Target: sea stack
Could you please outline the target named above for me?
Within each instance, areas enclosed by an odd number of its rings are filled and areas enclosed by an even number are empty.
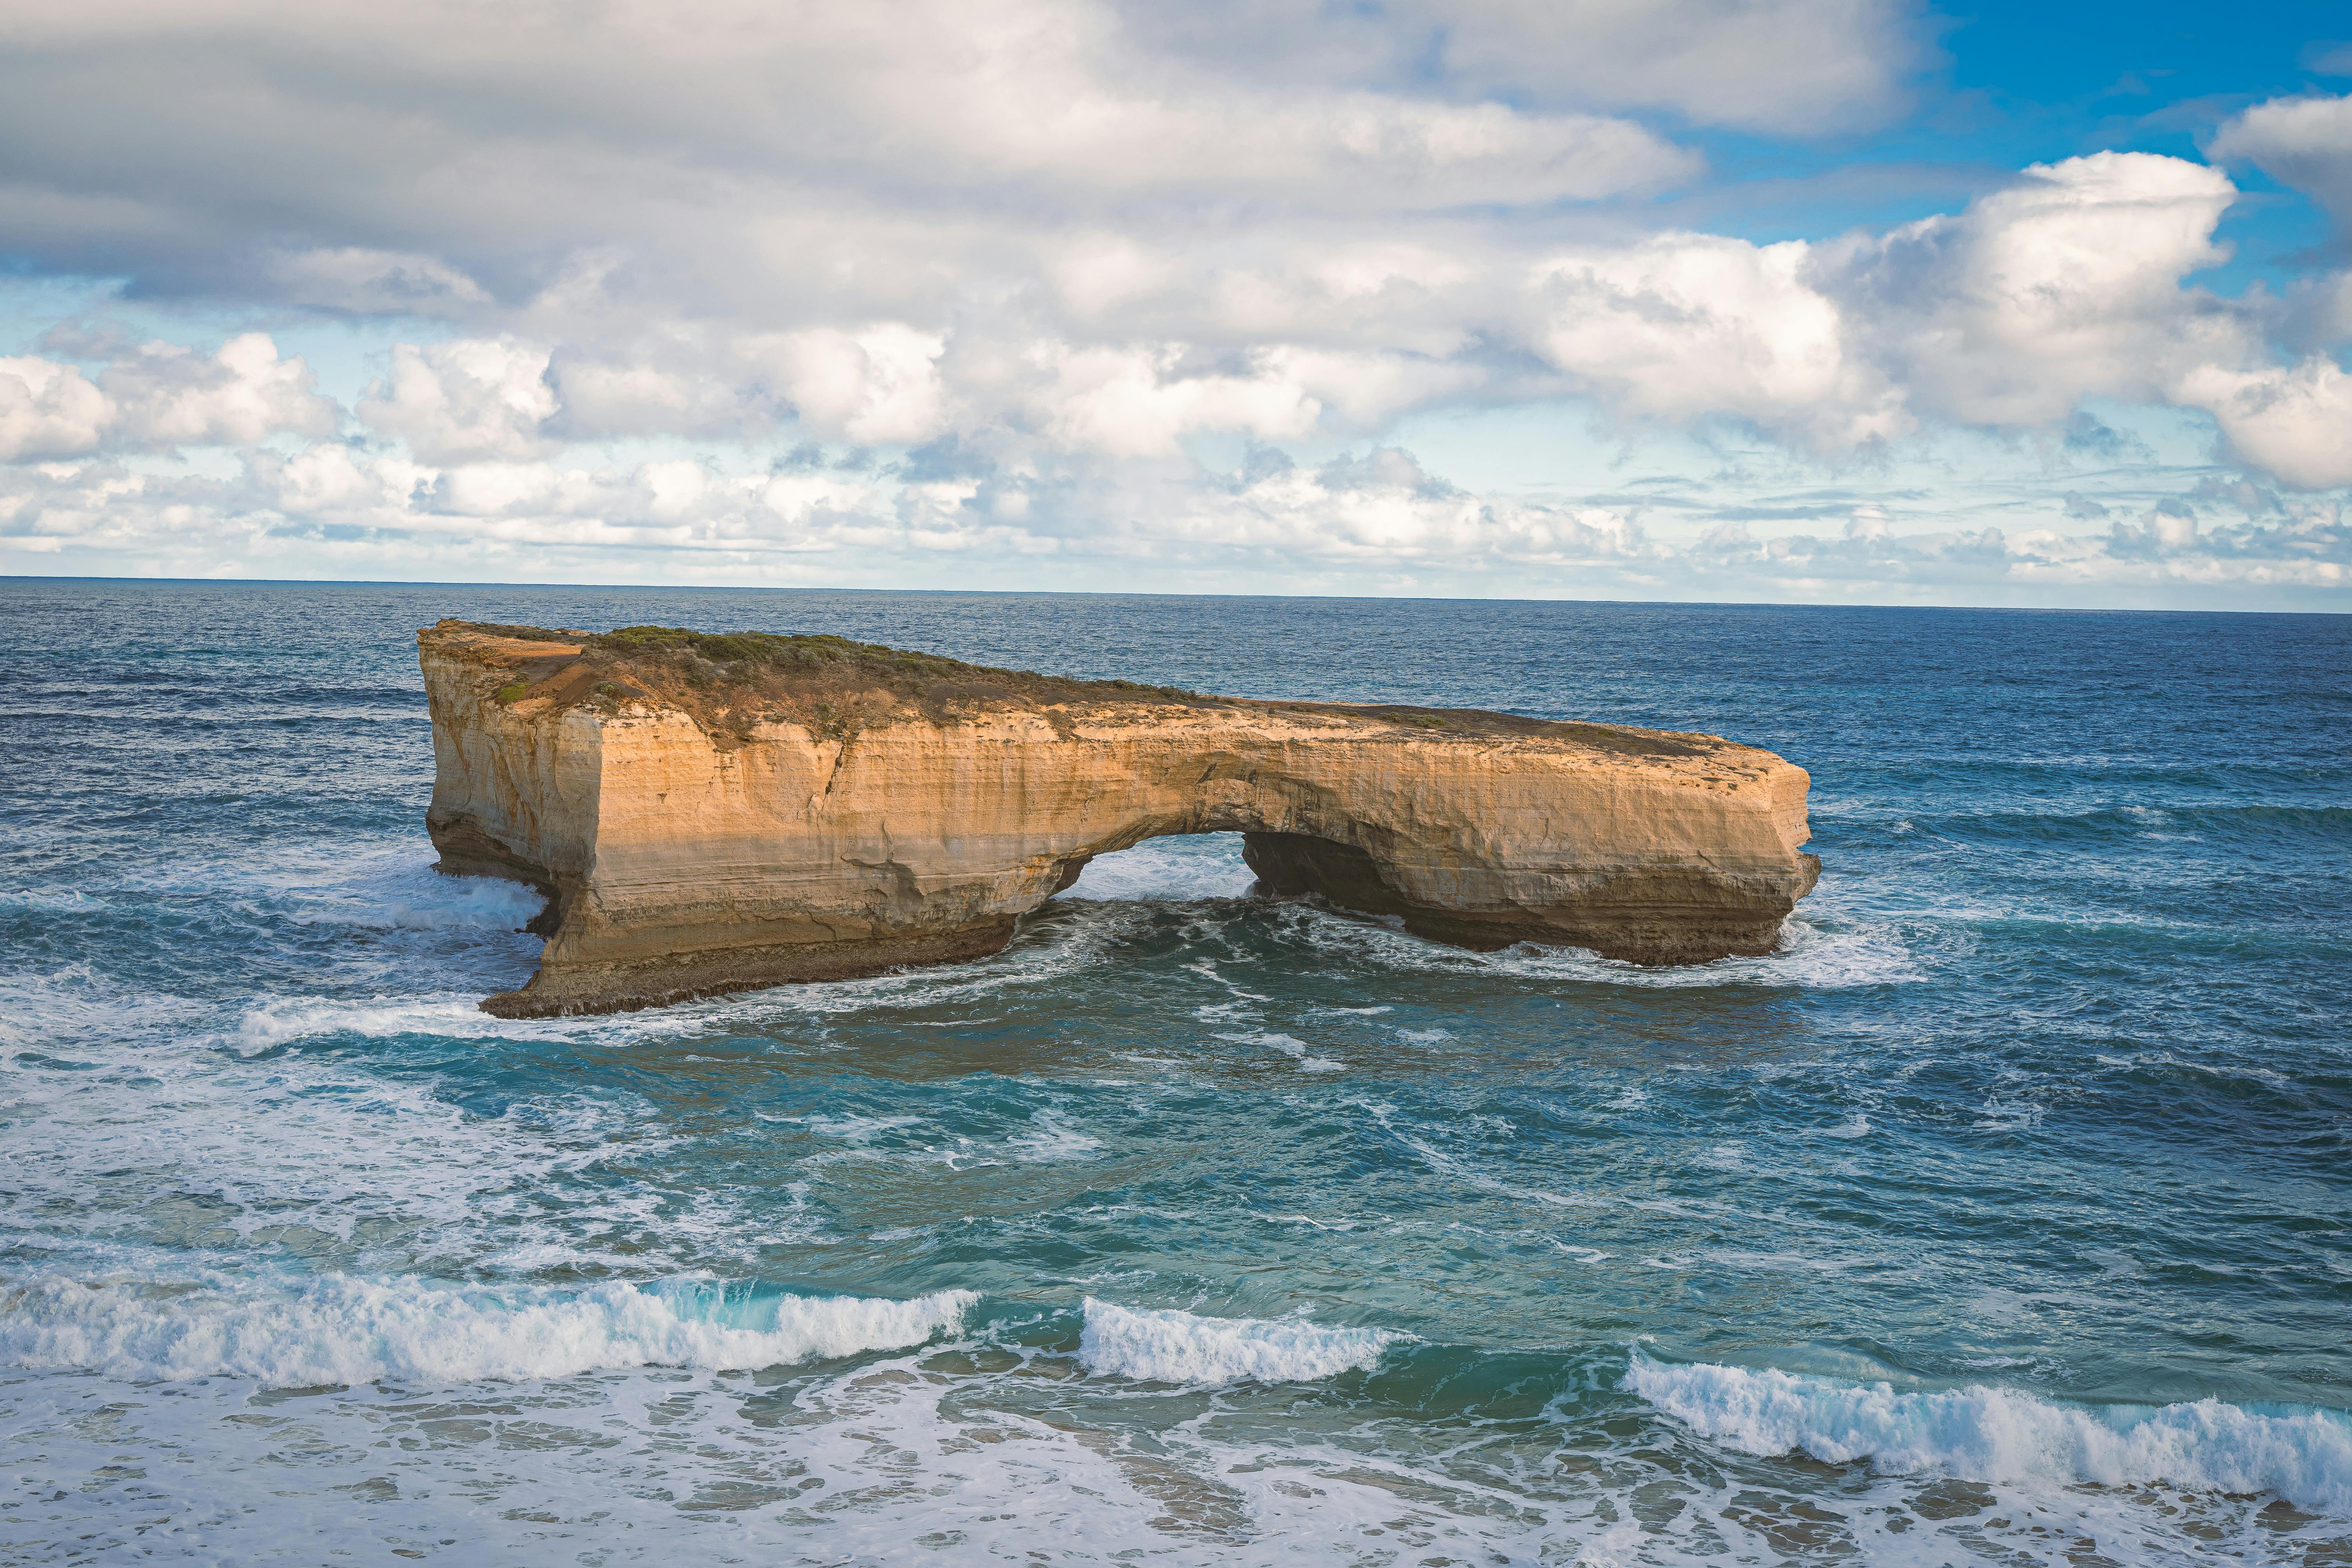
[[[1806,843],[1808,773],[1771,752],[1715,737],[1454,710],[1256,700],[1000,670],[830,637],[632,628],[603,636],[446,620],[418,635],[437,766],[427,825],[446,872],[517,878],[548,895],[541,967],[526,986],[481,1004],[504,1017],[655,1006],[705,994],[976,958],[1005,946],[1019,917],[1073,882],[1090,858],[1161,835],[1236,831],[1265,891],[1318,896],[1433,940],[1487,951],[1519,942],[1571,945],[1640,963],[1684,963],[1769,952],[1819,870]]]

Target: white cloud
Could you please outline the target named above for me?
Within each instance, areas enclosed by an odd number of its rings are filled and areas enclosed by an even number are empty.
[[[1874,0],[1389,0],[1385,5],[1336,7],[1312,0],[1202,0],[1182,7],[1131,6],[1130,22],[1166,46],[1215,65],[1278,79],[1323,75],[1366,83],[1436,82],[1456,93],[1496,93],[1542,104],[1668,110],[1693,122],[1802,134],[1870,124],[1901,105],[1909,76],[1929,60],[1919,14],[1912,5]]]
[[[1205,492],[1164,527],[1191,547],[1212,544],[1312,562],[1394,567],[1434,564],[1452,571],[1491,565],[1517,569],[1620,563],[1651,554],[1639,524],[1617,509],[1503,502],[1465,492],[1428,474],[1411,453],[1382,447],[1358,459],[1342,459],[1315,469],[1293,468],[1259,477],[1226,493]]]
[[[1686,226],[1719,203],[1650,205],[1702,170],[1673,124],[1804,134],[1864,126],[1896,110],[1931,53],[1910,0],[1252,0],[1150,7],[1118,0],[923,0],[887,8],[703,0],[671,8],[279,7],[256,0],[28,0],[0,58],[0,132],[19,153],[0,190],[0,226],[37,266],[127,277],[142,300],[181,296],[231,320],[368,313],[407,324],[367,391],[339,408],[259,333],[197,350],[68,333],[0,366],[0,462],[67,464],[15,491],[11,538],[106,540],[173,508],[193,538],[238,519],[353,550],[553,547],[760,562],[836,552],[1281,561],[1316,571],[1585,570],[1675,583],[1746,571],[1837,583],[2243,568],[2264,550],[2200,512],[2185,542],[2147,496],[2093,496],[1937,531],[1899,508],[1803,500],[1770,519],[1711,515],[1706,550],[1674,536],[1662,506],[1454,488],[1396,449],[1400,421],[1567,399],[1626,447],[1672,427],[1731,468],[1851,475],[1964,429],[2058,453],[2086,400],[2186,408],[2245,472],[2309,492],[2351,483],[2346,376],[2329,352],[2352,332],[2352,281],[2338,274],[2230,301],[2197,287],[2235,188],[2216,165],[2109,152],[2030,168],[1954,211],[1894,228],[1765,243]],[[2211,143],[2352,212],[2345,99],[2299,98],[2250,109]],[[156,456],[196,447],[262,447],[211,490]],[[1257,446],[1241,478],[1202,466]],[[2333,560],[2304,535],[2283,560]]]
[[[1265,354],[1240,373],[1187,372],[1181,348],[1071,350],[1063,345],[1045,345],[1036,354],[1053,379],[1039,394],[1037,417],[1049,438],[1066,447],[1127,458],[1171,453],[1183,435],[1197,430],[1239,431],[1270,439],[1304,437],[1314,430],[1322,406]]]
[[[1001,581],[1005,563],[1052,559],[1058,582],[1148,579],[1163,584],[1238,569],[1266,587],[1630,596],[2038,602],[2263,603],[2263,594],[2333,595],[2352,584],[2352,521],[2339,502],[2284,500],[2222,482],[2110,512],[2096,533],[2066,531],[2062,496],[1957,527],[1894,497],[1834,504],[1796,530],[1738,515],[1696,532],[1644,502],[1539,500],[1463,489],[1391,446],[1309,467],[1265,455],[1241,474],[1210,475],[1180,463],[1078,459],[1013,479],[952,479],[807,470],[743,474],[682,458],[602,468],[537,461],[473,463],[436,472],[386,454],[321,444],[290,458],[257,448],[235,479],[131,470],[104,460],[0,467],[0,551],[85,570],[110,560],[166,571],[224,567],[278,575],[501,575],[604,582],[625,575],[729,583],[856,581],[881,561],[900,563],[898,580],[948,587]]]
[[[931,92],[903,106],[916,126],[932,127],[936,153],[983,177],[1049,180],[1076,187],[1138,194],[1278,196],[1318,207],[1418,207],[1593,198],[1653,188],[1696,173],[1698,160],[1631,121],[1584,114],[1531,114],[1497,103],[1455,105],[1363,93],[1260,99],[1209,89],[1146,96],[1118,90],[1072,59],[1064,79],[1030,79],[1039,62],[1032,57],[1000,77],[982,75],[986,93]]]
[[[318,437],[334,433],[335,405],[313,391],[313,375],[301,359],[281,359],[268,334],[248,333],[231,338],[209,357],[162,341],[126,350],[113,344],[95,384],[75,366],[37,357],[0,359],[0,460],[77,455],[102,448],[155,450],[198,445],[252,445],[279,435]]]
[[[489,340],[459,340],[425,345],[400,344],[394,351],[389,376],[358,402],[357,413],[373,428],[404,439],[417,458],[431,465],[526,457],[551,449],[554,444],[541,428],[557,413],[557,397],[546,380],[551,353],[545,348],[502,337]]]
[[[266,268],[290,301],[363,313],[450,314],[491,303],[489,296],[473,279],[432,256],[343,246],[284,253],[269,258]]]
[[[404,460],[363,455],[338,443],[319,443],[285,460],[259,459],[252,476],[270,510],[289,516],[336,521],[387,520],[404,514],[419,484],[430,479],[430,472]]]
[[[883,322],[855,331],[820,329],[790,335],[750,349],[752,356],[773,363],[785,397],[813,431],[865,444],[916,444],[938,435],[944,426],[944,389],[937,362],[946,344],[942,334],[924,332],[905,323]]]
[[[1984,426],[2044,426],[2063,420],[2086,395],[2147,399],[2158,396],[2187,360],[2215,353],[2234,357],[2248,352],[2243,325],[2228,312],[2180,288],[2185,275],[2226,258],[2210,236],[2236,192],[2221,172],[2183,160],[2150,154],[2105,153],[2030,168],[2017,184],[1980,199],[1961,215],[1929,218],[1824,257],[1824,272],[1889,374],[1905,385],[1917,412]]]
[[[1127,457],[1164,455],[1192,432],[1222,431],[1276,441],[1371,430],[1402,413],[1452,398],[1580,391],[1636,419],[1739,419],[1828,456],[1900,437],[1933,419],[2020,428],[2061,424],[2084,397],[2162,398],[2200,366],[2251,372],[2265,363],[2253,314],[2182,287],[2185,276],[2221,258],[2210,234],[2234,191],[2216,170],[2152,154],[2101,154],[2036,168],[1959,214],[1826,244],[1766,245],[1690,232],[1552,253],[1517,274],[1479,251],[1351,241],[1277,268],[1202,270],[1201,260],[1095,234],[1048,264],[1055,292],[1099,312],[1104,300],[1158,294],[1157,312],[1184,334],[1147,342],[1087,340],[1075,321],[1024,338],[1024,310],[951,313],[936,328],[904,320],[735,337],[686,329],[653,331],[556,361],[515,339],[473,340],[398,351],[388,385],[361,405],[362,416],[430,463],[542,456],[559,437],[751,432],[791,411],[811,434],[867,445],[915,445],[951,432]],[[1556,374],[1538,384],[1494,353],[1517,342]]]
[[[2236,371],[2216,365],[2200,366],[2183,376],[2174,395],[2179,401],[2211,411],[2231,447],[2243,461],[2302,489],[2352,486],[2352,378],[2329,359],[2315,356],[2289,370]]]
[[[740,387],[691,363],[676,368],[657,363],[607,357],[590,359],[570,353],[551,362],[546,377],[551,396],[560,405],[555,419],[563,437],[581,439],[670,435],[744,434],[773,423],[773,410],[763,410]]]
[[[1832,451],[1901,433],[1907,426],[1899,391],[1849,350],[1850,327],[1838,302],[1805,280],[1811,250],[1802,241],[1764,246],[1709,235],[1664,235],[1634,247],[1554,258],[1538,268],[1533,289],[1541,317],[1532,334],[1544,357],[1578,384],[1637,416],[1685,421],[1715,415],[1743,418]]]
[[[1475,0],[1464,5],[1415,0],[1399,9],[1443,37],[1443,59],[1462,79],[1485,87],[1520,89],[1548,97],[1567,89],[1591,103],[1671,108],[1696,122],[1803,133],[1867,124],[1892,111],[1903,93],[1905,78],[1923,58],[1909,7],[1873,0],[1725,0],[1680,7],[1620,0]]]
[[[38,357],[0,358],[0,460],[38,459],[75,455],[94,450],[117,415],[113,404],[75,368]]]
[[[341,309],[466,313],[546,281],[551,264],[583,247],[617,251],[657,293],[765,306],[771,330],[819,323],[780,320],[814,278],[842,295],[837,262],[887,275],[876,231],[908,220],[929,232],[960,214],[985,231],[1086,226],[1122,203],[1230,218],[1234,201],[1370,216],[1481,203],[1551,203],[1652,189],[1696,173],[1696,158],[1642,124],[1567,104],[1521,109],[1496,96],[1357,80],[1309,62],[1265,80],[1226,59],[1165,50],[1103,0],[923,0],[886,7],[743,0],[487,13],[444,0],[398,9],[336,0],[289,9],[260,0],[126,0],[80,6],[37,1],[16,7],[0,68],[0,132],[15,152],[0,216],[16,248],[59,268],[130,264],[161,287],[300,300]],[[1589,76],[1610,80],[1607,32],[1580,52]],[[887,285],[850,304],[859,317],[886,313]],[[1721,0],[1681,0],[1690,21],[1721,12]],[[1629,36],[1625,47],[1652,61],[1655,43]]]
[[[1049,256],[1045,266],[1062,300],[1076,317],[1089,320],[1167,288],[1181,276],[1174,258],[1149,248],[1131,237],[1113,232],[1081,237]]]
[[[2250,162],[2282,182],[2314,194],[2333,216],[2340,229],[2352,230],[2352,97],[2311,96],[2272,100],[2253,106],[2223,125],[2207,145],[2208,155],[2221,162]]]
[[[315,393],[313,374],[301,359],[280,359],[272,338],[257,331],[232,337],[209,357],[172,343],[153,342],[118,359],[102,374],[101,384],[120,410],[119,427],[131,440],[154,448],[191,445],[251,445],[282,433],[314,437],[332,435],[337,420],[333,404]]]
[[[2264,343],[2264,312],[2183,286],[2189,274],[2227,258],[2211,236],[2236,191],[2220,171],[2178,158],[2110,152],[2028,169],[2018,182],[1951,215],[1818,246],[1794,241],[1762,247],[1722,237],[1670,233],[1625,247],[1555,257],[1537,268],[1534,345],[1570,380],[1631,415],[1683,422],[1729,416],[1829,455],[1902,436],[1936,421],[2023,430],[2058,427],[2090,396],[2208,409],[2242,460],[2306,489],[2347,484],[2344,377],[2324,358],[2284,371]],[[2333,307],[2333,297],[2297,302],[2307,323]]]

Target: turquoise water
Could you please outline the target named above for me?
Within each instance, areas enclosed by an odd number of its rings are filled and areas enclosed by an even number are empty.
[[[2317,617],[1035,596],[73,584],[0,581],[0,1557],[10,1561],[1520,1563],[2352,1562],[2352,619]],[[1313,904],[1255,900],[1232,838],[1162,839],[1099,861],[984,963],[602,1019],[499,1022],[472,1005],[530,973],[536,897],[510,884],[438,878],[422,829],[432,758],[411,633],[443,615],[591,627],[644,622],[844,633],[980,660],[1251,694],[1466,705],[1729,733],[1808,766],[1823,880],[1772,957],[1648,972],[1566,952],[1461,953]]]

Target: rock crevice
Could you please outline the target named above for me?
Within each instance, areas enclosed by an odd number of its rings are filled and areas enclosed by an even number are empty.
[[[1711,737],[1453,710],[1256,701],[993,670],[823,638],[709,637],[648,627],[600,637],[446,621],[419,634],[437,763],[428,828],[449,872],[515,877],[550,894],[541,968],[526,986],[482,1004],[508,1016],[616,1010],[793,981],[835,979],[986,955],[1010,941],[1016,918],[1071,884],[1091,858],[1162,835],[1237,830],[1264,888],[1387,917],[1430,939],[1487,950],[1520,942],[1572,944],[1637,963],[1685,963],[1770,951],[1789,910],[1812,887],[1804,771],[1767,752]]]

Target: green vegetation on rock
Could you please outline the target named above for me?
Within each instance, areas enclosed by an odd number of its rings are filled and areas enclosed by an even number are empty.
[[[1169,698],[1195,698],[1196,692],[1118,679],[1089,681],[974,665],[945,657],[862,643],[834,635],[752,632],[705,633],[675,626],[639,626],[620,628],[588,638],[591,647],[631,657],[687,654],[718,664],[791,670],[841,667],[895,681],[906,679],[984,679],[1009,681],[1025,687],[1039,683],[1101,688]]]

